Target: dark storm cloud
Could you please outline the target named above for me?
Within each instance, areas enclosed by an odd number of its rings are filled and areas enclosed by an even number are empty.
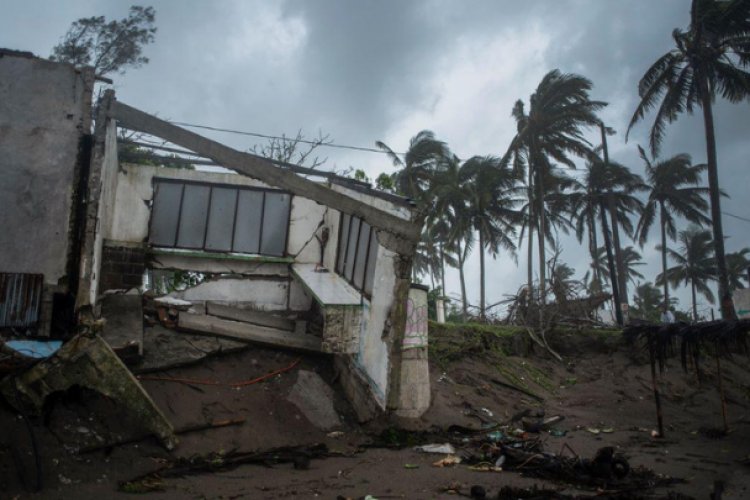
[[[514,128],[510,112],[516,98],[528,99],[542,75],[551,69],[579,73],[594,81],[593,97],[611,103],[601,117],[619,133],[609,140],[613,158],[642,172],[635,144],[645,144],[653,115],[633,129],[628,143],[624,142],[625,130],[638,100],[636,83],[651,63],[673,45],[671,30],[688,25],[689,0],[652,1],[548,0],[513,1],[399,0],[374,0],[209,1],[151,1],[157,12],[157,41],[145,50],[152,63],[116,78],[118,98],[166,118],[273,134],[293,133],[300,127],[313,134],[319,127],[341,143],[370,146],[380,138],[400,150],[420,128],[433,128],[461,155],[503,153]],[[0,21],[0,46],[29,50],[45,56],[74,19],[92,14],[121,19],[127,13],[127,3],[98,1],[60,2],[18,2],[6,6]],[[732,105],[720,101],[715,106],[721,182],[731,197],[723,203],[725,211],[750,218],[745,192],[750,181],[746,141],[750,123],[747,103]],[[705,162],[705,146],[701,113],[682,117],[667,128],[662,155],[690,152],[695,162]],[[525,279],[525,250],[521,249],[518,266],[504,254],[490,264],[488,295],[490,302],[516,290]],[[363,166],[372,175],[391,168],[385,157],[332,150],[325,152],[338,167]],[[750,246],[748,222],[725,218],[729,250]],[[563,239],[564,257],[582,275],[589,263],[573,237]],[[219,139],[242,149],[253,145],[254,139],[213,133]],[[469,289],[478,289],[476,262],[472,261],[468,270]],[[651,259],[646,276],[652,278],[658,271],[658,258]],[[654,243],[649,242],[643,253],[655,258]]]

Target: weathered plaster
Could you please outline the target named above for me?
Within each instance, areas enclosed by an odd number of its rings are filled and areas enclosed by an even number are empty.
[[[0,248],[0,271],[31,273],[43,273],[46,285],[57,285],[66,277],[68,258],[72,243],[69,234],[78,164],[79,145],[82,135],[89,133],[91,84],[90,72],[81,72],[67,64],[55,63],[41,59],[0,55],[0,170],[2,174],[0,185],[0,222],[3,232]]]
[[[271,311],[287,309],[287,298],[289,282],[285,280],[269,280],[261,278],[255,279],[239,278],[221,278],[223,279],[210,280],[182,291],[173,292],[168,295],[192,302],[202,302],[211,301],[229,305],[236,304],[252,304],[256,309]]]

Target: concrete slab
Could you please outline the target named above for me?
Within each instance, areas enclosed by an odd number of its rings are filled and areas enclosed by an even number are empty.
[[[101,302],[102,310],[102,316],[106,321],[103,328],[101,336],[122,359],[129,363],[135,361],[143,355],[143,314],[142,299],[140,295],[123,294],[107,295]],[[130,353],[135,353],[135,360]]]
[[[293,274],[301,281],[304,286],[314,297],[317,302],[324,306],[340,305],[361,307],[362,298],[360,294],[340,276],[334,272],[330,271],[320,272],[317,268],[317,264],[293,264],[292,267]]]
[[[144,334],[144,355],[140,364],[130,368],[135,373],[142,374],[190,365],[218,355],[241,351],[251,346],[245,342],[241,342],[223,338],[195,335],[168,329],[160,325],[146,328]]]
[[[292,388],[287,399],[297,407],[313,425],[323,430],[329,430],[342,425],[339,417],[333,406],[334,391],[316,372],[300,370],[295,384]]]
[[[279,348],[286,348],[317,352],[321,352],[321,339],[311,335],[300,335],[292,332],[235,321],[225,320],[212,316],[180,312],[178,322],[179,328],[191,332],[227,338],[239,341],[255,343]]]
[[[232,320],[289,331],[295,331],[295,322],[286,318],[272,314],[268,312],[229,306],[213,302],[207,302],[207,314],[225,319]]]

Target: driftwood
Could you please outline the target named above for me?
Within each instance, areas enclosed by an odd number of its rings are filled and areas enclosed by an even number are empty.
[[[179,458],[168,462],[161,467],[153,471],[119,483],[119,490],[129,492],[144,492],[162,489],[161,479],[231,470],[241,465],[251,464],[269,467],[276,464],[293,463],[295,468],[302,469],[307,469],[311,459],[320,459],[332,456],[325,444],[317,444],[309,446],[283,447],[264,451],[252,452],[239,452],[233,451],[225,454],[215,453],[187,458]]]
[[[238,425],[244,425],[246,418],[237,418],[239,419],[218,420],[214,420],[210,422],[191,425],[179,428],[175,430],[175,435],[182,435],[190,433]],[[79,449],[77,454],[85,454],[103,450],[107,450],[116,447],[140,442],[150,437],[150,435],[144,434],[134,437],[127,437],[107,443]]]

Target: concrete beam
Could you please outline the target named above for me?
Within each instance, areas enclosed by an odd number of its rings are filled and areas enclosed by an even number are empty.
[[[377,230],[379,243],[390,250],[403,255],[412,255],[420,238],[421,227],[415,223],[390,214],[284,169],[276,166],[262,157],[241,152],[165,121],[122,103],[114,101],[110,107],[108,116],[115,119],[124,127],[156,136],[206,157],[227,168],[303,197],[308,198],[337,210],[360,217]]]
[[[321,340],[311,335],[302,335],[282,330],[235,321],[221,319],[213,316],[180,312],[178,320],[178,328],[200,334],[206,334],[246,342],[258,343],[274,347],[286,348],[316,352],[321,352]]]

